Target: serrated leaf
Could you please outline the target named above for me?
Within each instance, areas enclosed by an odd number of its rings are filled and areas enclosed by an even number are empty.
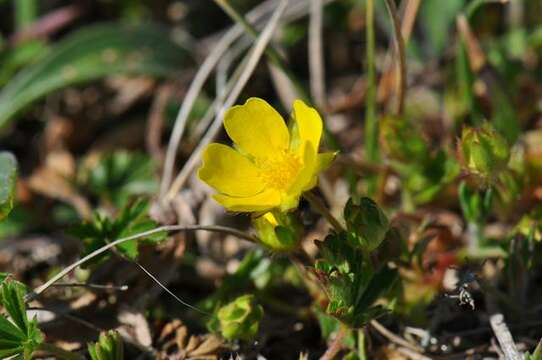
[[[26,313],[26,306],[24,300],[26,289],[24,285],[16,281],[5,281],[1,284],[0,293],[1,304],[4,308],[11,319],[11,321],[0,315],[0,356],[5,357],[20,354],[24,354],[31,355],[37,346],[43,341],[43,337],[38,328],[36,320],[29,320]]]
[[[25,335],[28,335],[29,331],[29,322],[26,315],[26,311],[24,299],[24,296],[26,292],[24,285],[21,284],[15,281],[8,281],[2,285],[1,290],[0,288],[2,304],[17,327],[22,330]]]
[[[132,25],[113,24],[92,25],[70,36],[50,51],[42,60],[20,72],[0,93],[0,130],[4,129],[18,113],[47,94],[67,86],[87,82],[111,75],[128,74],[145,74],[157,76],[166,76],[178,70],[188,59],[188,52],[173,41],[167,32],[159,26],[150,24]]]
[[[118,239],[138,234],[145,231],[150,230],[158,226],[155,222],[149,219],[147,214],[148,202],[143,200],[137,200],[136,202],[123,208],[120,213],[116,218],[109,218],[96,213],[93,220],[89,222],[81,224],[71,229],[70,233],[83,241],[85,247],[83,256],[107,244]],[[149,242],[156,242],[166,238],[167,232],[160,232],[148,237],[124,242],[116,247],[118,251],[129,258],[134,259],[138,256],[138,248],[140,243]],[[110,256],[110,253],[105,253],[95,259],[94,263],[104,260]]]
[[[14,203],[17,172],[17,163],[15,158],[10,152],[0,152],[0,221],[6,217],[12,210]]]

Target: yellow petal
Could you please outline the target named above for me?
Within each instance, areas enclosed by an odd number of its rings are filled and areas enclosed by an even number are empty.
[[[271,156],[274,152],[287,149],[289,144],[289,135],[287,127],[279,113],[264,100],[257,98],[249,98],[245,104],[232,107],[227,112],[224,119],[224,126],[229,136],[241,150],[255,157],[264,158]]]
[[[306,105],[302,100],[295,100],[293,106],[293,118],[295,123],[294,130],[294,137],[297,138],[292,144],[292,149],[304,150],[299,147],[308,141],[316,152],[318,150],[322,132],[323,125],[321,117],[315,109]]]
[[[219,194],[213,195],[213,198],[228,210],[238,212],[244,212],[265,211],[277,207],[280,203],[280,195],[276,190],[268,189],[260,193],[249,197],[235,197]]]
[[[203,181],[220,192],[226,194],[236,196],[252,196],[262,191],[264,184],[259,175],[259,170],[253,165],[251,161],[232,148],[222,144],[212,143],[206,149],[203,155],[203,164],[198,173],[198,177]]]
[[[302,169],[284,196],[281,202],[281,210],[284,211],[298,206],[299,198],[303,192],[308,190],[315,186],[317,182],[317,155],[315,150],[312,146],[310,142],[306,142],[304,146],[303,157],[303,165]]]

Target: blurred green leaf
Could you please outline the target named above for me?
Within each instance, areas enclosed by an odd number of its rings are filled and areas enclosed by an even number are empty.
[[[10,152],[0,152],[0,221],[6,217],[11,211],[13,207],[15,198],[15,189],[17,173],[17,163],[15,158]]]
[[[125,151],[118,151],[105,155],[94,167],[82,169],[79,175],[79,183],[88,192],[99,197],[103,201],[114,204],[117,207],[123,207],[132,196],[137,195],[147,195],[154,194],[158,188],[157,183],[154,177],[155,165],[149,157],[142,153],[133,153]]]
[[[27,27],[37,18],[38,14],[38,0],[14,0],[13,2],[15,13],[15,21],[16,25],[19,30],[23,29]]]
[[[465,0],[448,0],[444,1],[440,0],[426,0],[421,3],[420,14],[420,21],[425,31],[432,49],[433,54],[439,56],[450,42],[451,29],[459,12],[463,7],[465,3]]]
[[[24,66],[33,63],[44,56],[48,52],[49,48],[46,42],[42,40],[33,40],[21,43],[11,49],[8,49],[1,53],[0,60],[0,85],[6,84],[17,71]]]
[[[118,332],[114,331],[109,331],[100,334],[98,342],[94,343],[89,343],[87,347],[88,349],[91,360],[124,360],[124,347],[123,342]]]
[[[117,24],[100,24],[78,31],[52,49],[48,55],[37,63],[21,71],[0,93],[0,130],[6,127],[13,118],[24,109],[50,92],[75,84],[87,82],[110,75],[129,74],[145,74],[157,76],[167,76],[180,69],[189,59],[187,51],[173,41],[167,32],[157,25],[146,24],[134,26],[128,26]]]

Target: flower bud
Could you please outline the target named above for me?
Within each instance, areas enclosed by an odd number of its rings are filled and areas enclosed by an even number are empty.
[[[233,301],[220,308],[217,314],[221,332],[223,337],[228,340],[239,339],[247,340],[252,338],[258,333],[259,323],[263,316],[263,308],[257,304],[253,295],[245,295],[237,298]]]
[[[465,128],[463,131],[460,145],[462,153],[464,166],[472,173],[480,176],[484,179],[493,178],[496,173],[506,168],[510,154],[510,149],[504,137],[497,132],[489,123],[485,123],[482,127],[477,129],[473,128]]]
[[[273,212],[268,212],[263,215],[253,219],[253,224],[258,233],[258,236],[262,244],[271,250],[281,252],[291,251],[297,247],[301,238],[302,228],[294,213],[287,213],[275,211]]]

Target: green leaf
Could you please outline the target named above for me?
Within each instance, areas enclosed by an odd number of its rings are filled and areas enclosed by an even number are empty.
[[[0,302],[11,319],[11,321],[0,315],[0,355],[2,358],[18,354],[31,354],[43,340],[43,336],[39,330],[35,319],[29,320],[26,313],[26,306],[24,300],[26,289],[24,285],[14,280],[9,280],[1,282],[0,293]]]
[[[17,174],[17,163],[15,158],[10,152],[0,152],[0,221],[6,217],[11,211],[14,205],[16,180]]]
[[[389,227],[389,221],[384,213],[372,199],[365,197],[360,199],[359,205],[355,204],[351,198],[347,203],[344,210],[344,218],[346,222],[348,231],[348,240],[355,246],[360,246],[363,250],[371,252],[377,248],[384,239]]]
[[[434,54],[438,56],[442,53],[446,46],[446,45],[450,43],[449,38],[452,33],[451,29],[459,12],[463,7],[465,0],[448,0],[444,1],[440,0],[424,0],[421,5],[420,12],[420,18],[422,27],[426,30],[423,34],[426,34]]]
[[[148,201],[138,200],[136,202],[123,208],[117,217],[113,218],[106,217],[96,212],[92,221],[80,224],[71,229],[70,233],[83,241],[85,247],[83,255],[84,256],[104,246],[108,243],[118,239],[131,236],[158,227],[158,225],[148,217],[147,213],[148,207]],[[124,242],[116,247],[119,252],[128,257],[134,260],[138,255],[138,248],[140,243],[162,241],[166,236],[167,232],[159,232],[147,237]],[[102,261],[109,257],[110,253],[105,253],[95,259],[92,263]]]
[[[0,93],[0,130],[4,129],[14,117],[30,105],[53,91],[69,86],[87,82],[111,75],[128,74],[145,74],[157,76],[167,76],[180,69],[188,61],[188,54],[186,50],[174,42],[166,31],[157,25],[143,24],[137,26],[116,24],[101,24],[86,28],[75,33],[52,49],[50,53],[37,63],[21,71]]]
[[[108,332],[101,333],[98,342],[94,343],[89,343],[87,347],[88,349],[91,360],[124,360],[124,346],[121,338],[117,331],[110,331]]]
[[[80,170],[79,179],[79,185],[84,188],[87,192],[100,198],[101,202],[112,203],[118,207],[123,207],[131,197],[138,195],[154,194],[158,189],[157,183],[154,177],[156,167],[148,155],[140,153],[135,153],[124,151],[119,151],[107,154],[96,165],[91,168],[84,168]]]

